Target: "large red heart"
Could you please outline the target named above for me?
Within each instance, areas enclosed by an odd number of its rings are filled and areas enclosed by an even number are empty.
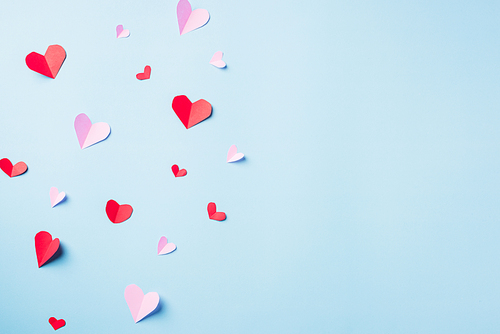
[[[173,173],[175,177],[182,177],[186,175],[187,175],[187,173],[186,169],[179,169],[178,165],[174,164],[171,168]]]
[[[133,211],[133,210],[132,206],[128,205],[129,204],[119,205],[116,201],[112,200],[107,201],[106,210],[107,215],[111,222],[117,224],[129,219]]]
[[[47,49],[45,55],[40,54],[35,52],[32,52],[26,56],[26,63],[29,68],[34,71],[41,74],[54,79],[56,76],[66,57],[66,53],[63,47],[59,45],[50,45]]]
[[[4,158],[0,160],[0,169],[1,169],[10,177],[14,177],[22,174],[26,172],[28,167],[27,166],[24,162],[19,162],[14,165],[13,166],[11,162],[8,158]]]
[[[226,214],[223,212],[217,212],[216,209],[216,204],[212,202],[210,202],[207,207],[208,214],[210,219],[220,221],[222,221],[226,219]]]
[[[59,320],[54,317],[52,317],[48,319],[49,322],[55,331],[56,330],[66,325],[66,323],[64,319],[59,319]]]
[[[51,234],[45,231],[39,231],[35,236],[35,247],[37,258],[39,268],[44,264],[55,254],[59,247],[60,243],[58,237],[53,240]]]
[[[177,96],[173,99],[172,106],[173,110],[186,128],[187,129],[199,123],[207,118],[211,115],[212,111],[212,107],[210,103],[205,100],[201,99],[193,103],[184,95],[179,95],[181,96]]]

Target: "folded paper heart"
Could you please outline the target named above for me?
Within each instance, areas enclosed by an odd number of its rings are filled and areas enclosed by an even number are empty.
[[[112,200],[107,201],[106,209],[106,213],[111,222],[116,224],[121,223],[126,220],[129,219],[133,211],[133,207],[127,204],[119,205],[116,201]]]
[[[74,122],[74,125],[76,133],[81,149],[88,147],[97,143],[105,139],[109,136],[110,132],[110,127],[107,123],[101,122],[96,123],[92,124],[92,123],[86,114],[82,113],[77,115]]]
[[[123,25],[118,25],[116,28],[117,39],[118,38],[124,38],[129,37],[130,33],[128,29],[123,30]]]
[[[32,70],[43,75],[54,79],[58,73],[66,57],[66,53],[63,47],[59,45],[50,45],[47,49],[45,55],[33,52],[27,55],[25,60],[28,67]]]
[[[187,173],[186,169],[179,169],[178,165],[174,164],[171,168],[173,173],[175,177],[182,177],[186,175],[187,175]]]
[[[238,161],[244,158],[244,154],[242,153],[238,153],[237,151],[237,147],[234,145],[232,145],[228,151],[227,156],[227,162],[229,163]]]
[[[134,321],[137,323],[145,317],[156,309],[159,303],[159,297],[158,293],[154,292],[150,292],[145,295],[141,289],[135,284],[132,284],[127,286],[124,293],[125,299],[129,308]]]
[[[159,241],[157,251],[158,251],[158,255],[164,255],[172,252],[176,250],[176,245],[172,243],[168,243],[167,238],[164,236],[162,236]]]
[[[210,103],[205,100],[201,99],[193,103],[184,95],[179,95],[181,96],[177,96],[173,99],[172,106],[173,110],[186,128],[187,129],[201,122],[206,119],[211,115],[212,111],[212,107]]]
[[[60,242],[58,238],[52,239],[51,234],[45,231],[39,231],[35,236],[35,247],[37,258],[38,266],[39,268],[47,262],[56,252],[59,248]]]
[[[205,25],[209,21],[210,17],[209,12],[205,9],[197,9],[192,11],[191,5],[188,0],[179,0],[177,7],[177,15],[180,34],[181,35],[199,28]]]
[[[14,165],[13,166],[11,162],[8,158],[4,158],[0,160],[0,169],[4,172],[10,177],[12,178],[13,177],[18,176],[26,172],[28,167],[27,166],[24,162],[19,162]]]
[[[56,330],[66,325],[66,323],[64,319],[59,319],[59,320],[54,317],[52,317],[48,319],[49,322],[55,331]]]
[[[66,195],[65,192],[59,192],[57,188],[55,187],[51,187],[49,194],[50,196],[51,205],[52,209],[54,207],[62,201],[63,201]]]
[[[222,68],[226,67],[226,63],[222,60],[223,53],[221,51],[217,51],[213,56],[210,61],[209,63],[218,68]]]
[[[148,64],[146,67],[145,65],[144,72],[142,73],[138,73],[136,76],[137,79],[140,80],[145,80],[150,78],[151,70],[151,68]]]
[[[226,219],[226,214],[223,212],[217,212],[216,209],[216,204],[212,202],[210,202],[207,207],[208,214],[210,219],[220,221],[222,221]]]

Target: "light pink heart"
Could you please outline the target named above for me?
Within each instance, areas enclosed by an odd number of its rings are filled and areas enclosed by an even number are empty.
[[[123,27],[123,25],[118,25],[116,28],[117,38],[125,38],[129,36],[130,35],[130,31],[127,29],[124,30]]]
[[[192,11],[191,5],[188,0],[179,0],[177,7],[177,15],[180,34],[181,35],[199,28],[205,25],[209,21],[210,17],[209,12],[205,9],[197,9]]]
[[[176,245],[173,243],[169,243],[167,242],[167,238],[164,236],[162,236],[159,241],[158,244],[158,255],[162,255],[170,253],[176,250]]]
[[[222,60],[223,53],[221,51],[217,51],[213,56],[209,63],[218,68],[222,68],[226,67],[226,63]]]
[[[50,196],[51,206],[52,208],[56,206],[58,204],[64,199],[66,195],[65,192],[59,192],[57,188],[55,187],[51,187],[49,194]]]
[[[154,292],[150,292],[145,295],[142,290],[136,284],[131,284],[126,287],[124,294],[126,301],[131,313],[133,318],[136,323],[141,320],[156,309],[159,303],[159,297],[158,293]]]
[[[88,147],[97,143],[105,139],[109,136],[110,132],[110,127],[107,123],[101,122],[93,124],[91,122],[87,115],[82,113],[75,118],[74,125],[77,136],[81,149]]]
[[[229,149],[227,156],[227,161],[228,163],[235,162],[241,160],[244,156],[244,154],[242,153],[237,153],[237,147],[234,145],[232,145]]]

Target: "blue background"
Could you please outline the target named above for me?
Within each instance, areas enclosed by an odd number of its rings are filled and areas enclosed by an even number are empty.
[[[12,179],[0,172],[0,332],[5,333],[53,333],[48,317],[64,318],[68,324],[57,333],[497,333],[500,329],[500,271],[499,142],[499,1],[229,1],[191,0],[192,8],[206,8],[212,16],[207,26],[179,37],[175,1],[86,0],[80,1],[3,1],[0,16],[0,102],[0,158],[27,162],[28,173]],[[68,55],[55,81],[27,69],[24,59],[32,51],[43,53],[50,44],[62,44]],[[187,131],[170,108],[175,95],[186,95],[193,101],[204,98],[213,105],[213,116]],[[161,310],[135,325],[122,293],[131,284],[160,294]],[[72,125],[77,114],[86,113],[93,122],[109,122],[112,134],[104,141],[81,151]],[[37,268],[33,237],[42,229],[61,239],[63,255],[41,268]],[[104,211],[108,199],[133,205],[133,217],[121,224],[111,224]],[[156,256],[157,242],[163,234],[179,248],[171,255]],[[206,204],[212,200],[229,218],[221,223],[207,219]],[[51,209],[48,190],[53,186],[68,193],[67,201]],[[227,165],[226,152],[235,143],[247,160]],[[208,64],[214,52],[222,50],[228,68],[222,71]],[[188,176],[174,179],[170,168],[174,163],[188,170]],[[132,33],[128,39],[117,39],[115,28],[120,23]],[[134,77],[148,65],[152,67],[151,80],[139,81]]]

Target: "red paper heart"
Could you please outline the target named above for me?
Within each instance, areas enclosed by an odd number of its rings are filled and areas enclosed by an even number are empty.
[[[216,209],[216,204],[212,202],[210,202],[207,207],[208,214],[210,219],[220,221],[222,221],[226,219],[226,214],[223,212],[217,212]]]
[[[116,224],[121,223],[126,220],[129,219],[133,211],[133,210],[132,206],[128,205],[129,204],[119,205],[116,201],[112,200],[107,201],[106,210],[107,215],[111,222],[115,223]]]
[[[34,71],[41,74],[54,79],[58,73],[66,57],[66,53],[64,49],[59,45],[50,45],[47,49],[45,56],[35,52],[32,52],[26,56],[26,63],[29,68]]]
[[[53,241],[51,234],[45,231],[39,231],[35,236],[35,247],[37,258],[39,268],[47,262],[56,252],[60,246],[60,242],[58,238],[55,238]]]
[[[186,175],[187,175],[187,173],[186,169],[181,169],[180,171],[178,165],[174,164],[171,168],[173,173],[175,177],[182,177]]]
[[[66,325],[66,323],[64,319],[60,319],[58,320],[54,317],[50,317],[48,321],[52,326],[54,330],[56,330]]]
[[[13,166],[11,162],[8,158],[4,158],[0,160],[0,169],[1,169],[10,177],[14,177],[22,174],[26,172],[28,167],[27,166],[24,162],[19,162],[14,165]]]
[[[145,80],[150,78],[151,70],[151,68],[148,64],[146,67],[145,65],[144,72],[142,73],[138,73],[136,76],[137,79],[140,80]]]
[[[199,123],[207,118],[211,115],[212,111],[212,107],[210,103],[205,100],[201,99],[193,103],[184,95],[177,96],[173,99],[172,106],[173,110],[186,128],[187,129]]]

